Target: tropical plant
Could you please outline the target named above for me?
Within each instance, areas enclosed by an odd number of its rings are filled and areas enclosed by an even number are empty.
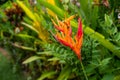
[[[118,20],[120,19],[115,18],[116,14],[115,9],[118,8],[119,3],[110,4],[116,1],[112,0],[51,0],[26,0],[22,1],[18,0],[14,0],[13,2],[9,1],[2,5],[0,9],[0,47],[6,49],[10,54],[12,64],[15,65],[14,69],[16,73],[19,69],[24,73],[24,77],[28,80],[85,80],[119,80],[120,75],[120,48],[119,25]]]

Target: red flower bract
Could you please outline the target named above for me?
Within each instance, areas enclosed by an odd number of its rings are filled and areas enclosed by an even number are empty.
[[[71,16],[63,21],[61,21],[57,19],[57,22],[58,24],[55,23],[53,19],[52,21],[53,23],[55,28],[57,29],[56,34],[53,36],[57,39],[55,40],[59,40],[57,41],[64,45],[71,48],[75,53],[77,55],[78,59],[82,60],[81,59],[81,49],[83,38],[83,36],[82,23],[79,17],[78,22],[78,29],[76,34],[72,39],[72,29],[70,23],[70,22],[74,17],[75,19],[75,15]]]

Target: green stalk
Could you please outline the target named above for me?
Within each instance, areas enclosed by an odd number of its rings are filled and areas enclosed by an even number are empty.
[[[88,80],[88,78],[86,74],[86,72],[82,63],[82,61],[80,61],[81,66],[85,77],[86,79],[87,80]]]
[[[89,35],[91,38],[95,39],[101,43],[101,44],[112,52],[114,53],[114,55],[118,56],[120,59],[120,50],[118,49],[117,48],[117,47],[110,42],[106,39],[105,39],[103,35],[99,33],[94,31],[94,30],[89,27],[84,27],[84,30],[85,34]],[[84,24],[83,26],[85,26]]]

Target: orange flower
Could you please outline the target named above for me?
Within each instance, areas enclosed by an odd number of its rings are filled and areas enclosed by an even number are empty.
[[[69,47],[74,51],[78,58],[79,59],[81,60],[81,51],[80,53],[81,49],[83,37],[82,24],[82,23],[79,17],[78,22],[78,30],[75,36],[72,38],[72,29],[70,23],[70,22],[74,17],[75,19],[75,15],[74,15],[72,16],[71,16],[63,21],[61,21],[57,19],[57,22],[58,24],[55,23],[53,19],[52,21],[53,23],[55,28],[57,29],[56,33],[57,34],[53,36],[57,39],[55,40],[57,40],[62,44]]]

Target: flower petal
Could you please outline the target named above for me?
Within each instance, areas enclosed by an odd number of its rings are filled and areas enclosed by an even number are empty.
[[[52,20],[53,23],[56,29],[60,31],[58,32],[57,32],[55,37],[58,41],[59,42],[64,45],[70,48],[74,51],[78,58],[79,59],[81,60],[81,49],[83,37],[82,23],[79,17],[78,22],[78,29],[76,35],[75,35],[73,39],[72,37],[72,29],[70,25],[70,20],[74,18],[76,15],[72,15],[74,16],[71,16],[63,21],[64,22],[57,20],[58,21],[58,25]]]
[[[81,37],[83,33],[82,26],[82,22],[80,18],[78,20],[78,26],[77,37],[80,38]]]
[[[53,19],[51,19],[53,24],[54,24],[54,27],[58,30],[63,32],[63,29],[56,24]]]

